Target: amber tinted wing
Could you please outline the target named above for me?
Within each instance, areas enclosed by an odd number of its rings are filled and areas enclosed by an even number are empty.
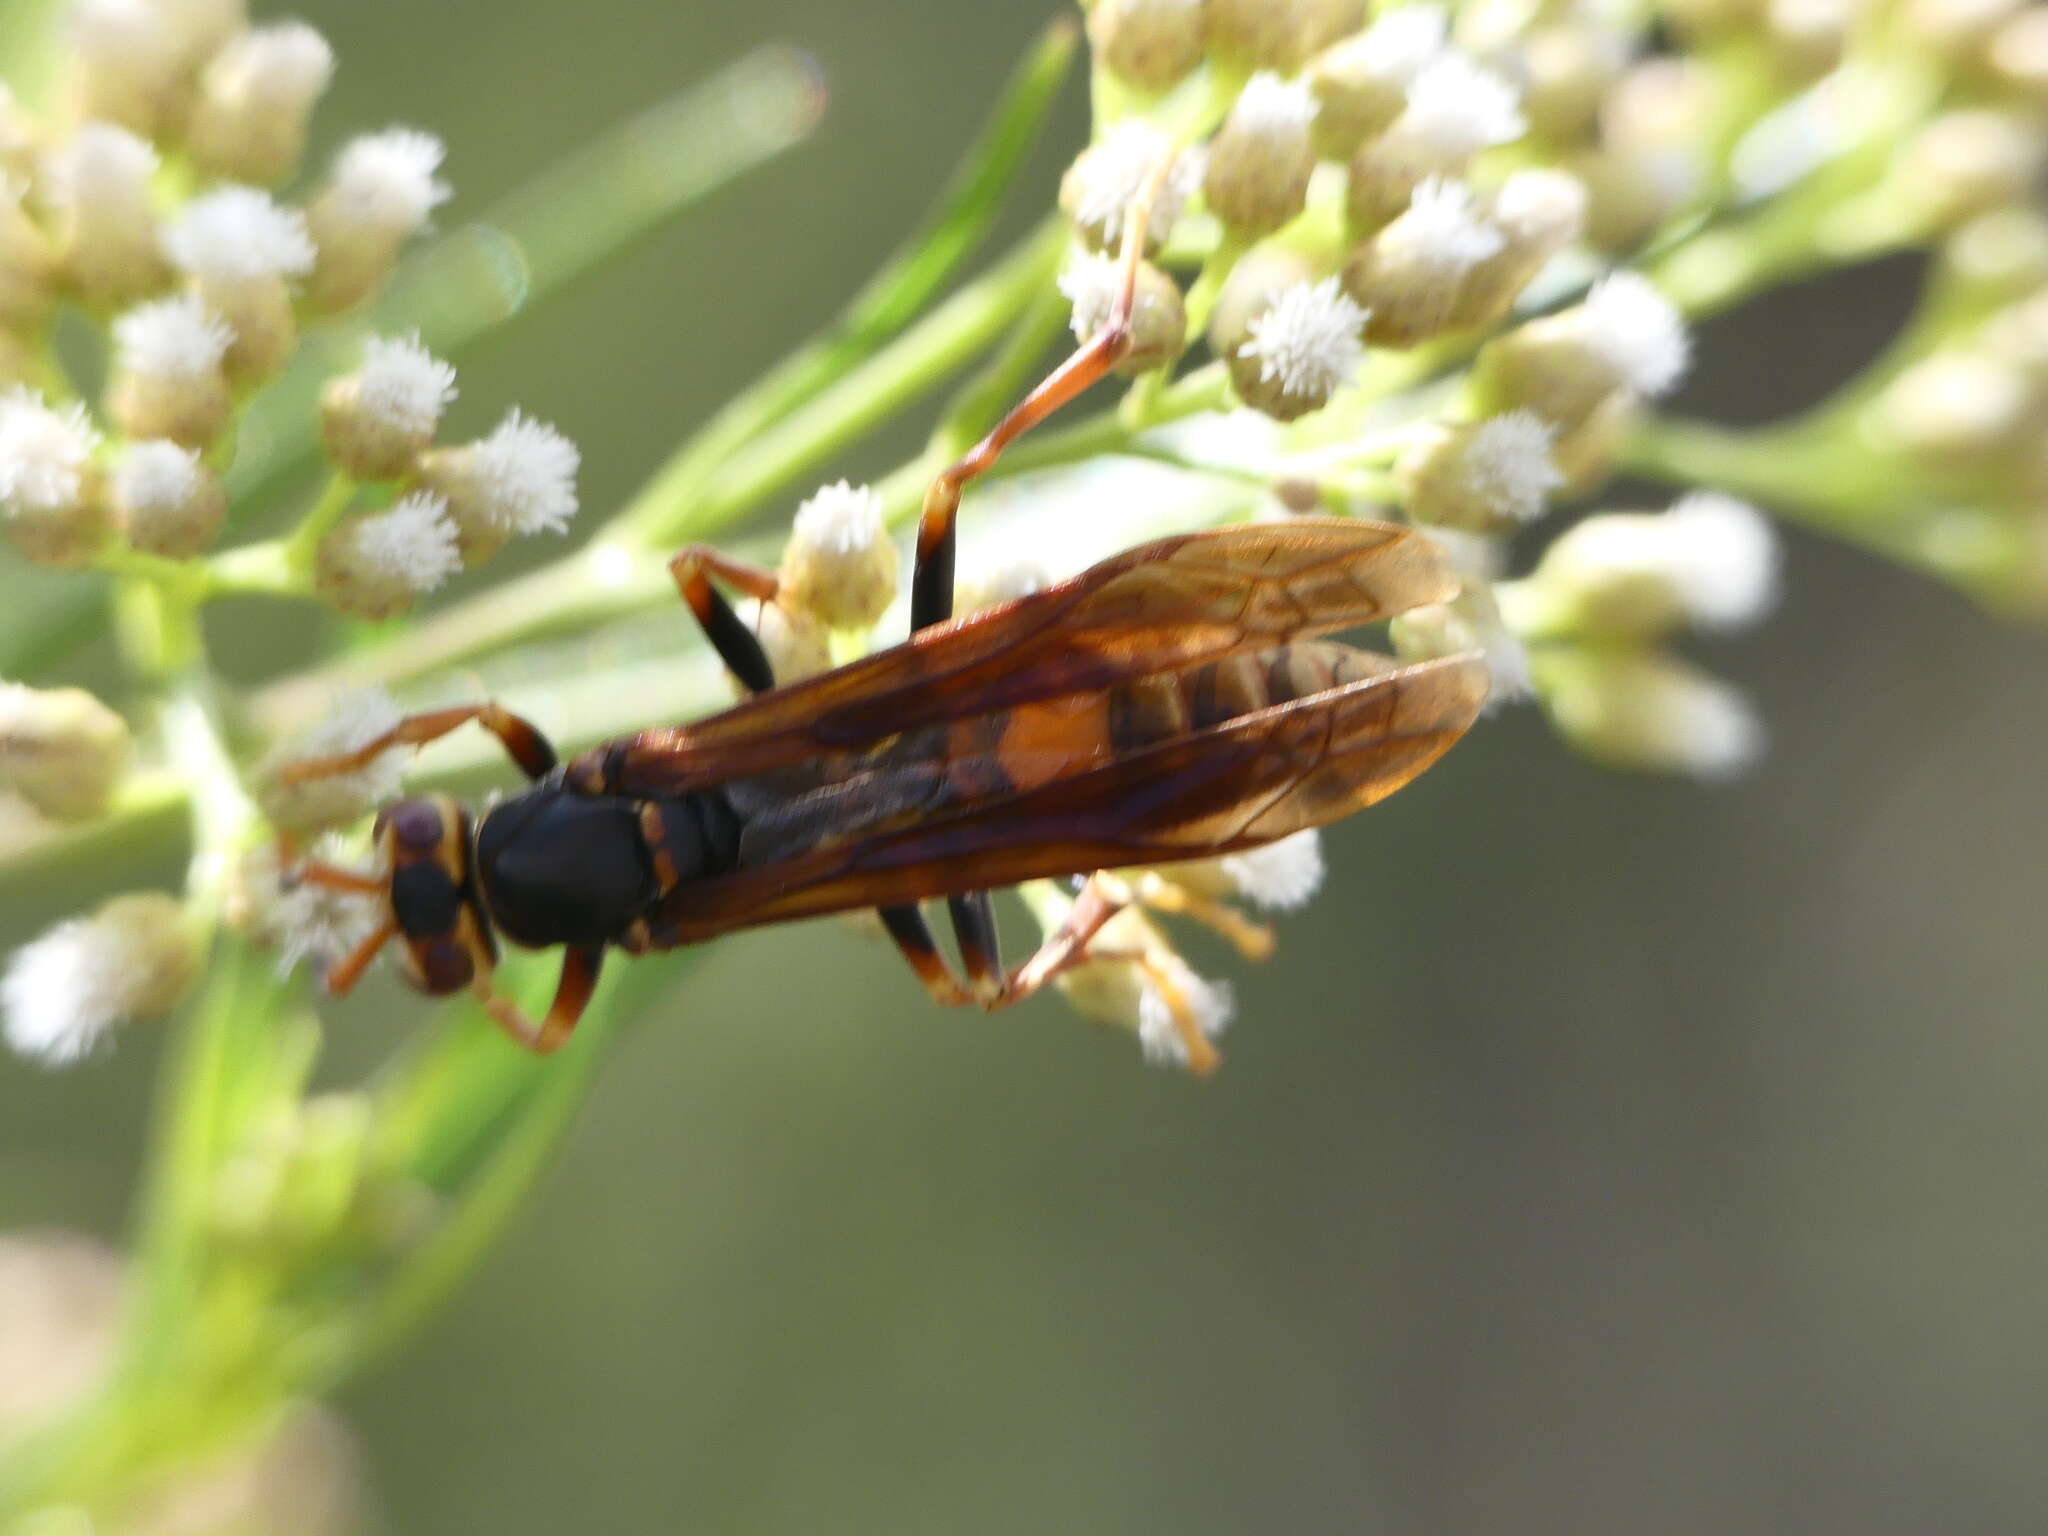
[[[665,900],[659,927],[668,942],[690,942],[739,928],[877,905],[888,905],[1090,870],[1202,857],[1254,847],[1361,810],[1398,790],[1436,761],[1468,728],[1487,696],[1487,669],[1476,658],[1460,657],[1403,668],[1273,707],[1166,742],[1029,791],[725,877],[686,883]]]
[[[1364,625],[1456,594],[1458,579],[1429,540],[1396,525],[1349,519],[1304,519],[1200,532],[1136,547],[1037,594],[928,630],[902,645],[743,702],[731,710],[684,727],[646,732],[610,747],[603,781],[613,793],[669,795],[851,749],[924,726],[1029,702],[1102,690],[1122,679],[1178,671],[1250,647],[1276,644]]]

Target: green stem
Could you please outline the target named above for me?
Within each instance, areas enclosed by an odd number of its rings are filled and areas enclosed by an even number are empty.
[[[329,478],[320,496],[284,542],[282,554],[284,568],[293,580],[309,584],[321,542],[345,517],[358,491],[357,482],[337,470]]]

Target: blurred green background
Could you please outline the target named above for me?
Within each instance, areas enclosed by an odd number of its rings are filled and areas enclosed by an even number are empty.
[[[1754,781],[1722,790],[1616,779],[1566,757],[1525,710],[1490,724],[1413,791],[1329,837],[1333,881],[1268,968],[1239,976],[1241,1018],[1215,1082],[1164,1075],[1050,1001],[997,1021],[935,1012],[890,954],[831,924],[730,940],[710,951],[663,1018],[624,1045],[542,1193],[451,1316],[346,1399],[386,1521],[396,1531],[1043,1532],[2015,1532],[2048,1528],[2048,1044],[2041,1026],[2048,829],[2039,813],[2048,643],[1841,549],[1793,540],[1789,608],[1760,635],[1710,658],[1760,694],[1776,749]],[[834,98],[818,139],[462,359],[465,427],[516,398],[582,443],[586,506],[611,507],[723,396],[824,318],[914,221],[1051,1],[761,0],[742,6],[612,0],[312,0],[343,62],[322,135],[409,120],[447,136],[458,223],[558,152],[756,43],[782,38],[815,51]],[[159,1048],[145,1039],[67,1077],[0,1062],[0,1222],[122,1229]],[[1727,420],[1763,416],[1810,398],[1877,346],[1913,275],[1887,270],[1780,297],[1714,328],[1686,403]],[[377,1059],[422,1016],[388,976],[335,1022],[338,1079]],[[161,866],[171,850],[143,849],[72,885],[0,893],[0,939]],[[1024,200],[1040,208],[1086,125],[1074,90]],[[909,446],[899,438],[832,469],[860,476]]]

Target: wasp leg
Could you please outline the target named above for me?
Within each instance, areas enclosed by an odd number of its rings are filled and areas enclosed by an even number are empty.
[[[384,946],[399,935],[395,921],[387,919],[360,943],[357,948],[330,968],[324,979],[325,988],[330,996],[345,997],[354,989]]]
[[[675,556],[668,565],[678,590],[719,657],[750,693],[766,692],[775,686],[772,668],[761,643],[714,584],[712,576],[765,603],[775,599],[780,584],[775,573],[728,558],[704,545],[693,545]]]
[[[530,779],[541,780],[557,766],[555,750],[538,728],[492,702],[411,715],[352,752],[302,759],[285,764],[278,772],[283,783],[292,784],[360,771],[385,752],[401,746],[421,746],[432,742],[473,721],[480,724],[498,739],[512,759]]]
[[[1009,446],[1101,380],[1130,350],[1137,278],[1145,247],[1151,204],[1172,162],[1162,161],[1127,214],[1121,253],[1121,277],[1108,317],[1096,332],[1012,409],[981,442],[936,477],[927,490],[919,523],[911,597],[911,633],[951,618],[954,595],[957,515],[964,487],[990,469]]]
[[[962,963],[976,999],[986,1004],[1001,995],[1005,988],[1006,979],[1001,959],[999,936],[990,892],[982,891],[948,898],[948,908]]]
[[[934,1000],[944,1006],[967,1006],[977,999],[954,977],[937,947],[935,938],[917,905],[878,908],[877,912],[888,934]]]
[[[1252,921],[1223,903],[1176,885],[1158,875],[1148,872],[1136,885],[1136,900],[1149,910],[1185,917],[1210,929],[1231,944],[1248,960],[1263,961],[1271,958],[1277,942],[1270,926]]]
[[[1009,975],[989,1008],[1005,1008],[1028,999],[1063,972],[1087,958],[1090,943],[1111,919],[1132,904],[1133,896],[1122,881],[1099,872],[1088,878],[1063,922],[1030,958]]]
[[[480,977],[472,988],[490,1018],[519,1044],[539,1055],[552,1054],[568,1041],[591,1000],[601,973],[604,951],[601,946],[587,945],[570,947],[565,954],[556,993],[544,1020],[536,1027],[515,1001],[494,991],[488,977]]]

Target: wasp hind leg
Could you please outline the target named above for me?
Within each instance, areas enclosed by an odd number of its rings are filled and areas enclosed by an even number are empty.
[[[957,546],[957,516],[965,487],[992,468],[1006,449],[1108,375],[1130,350],[1137,281],[1146,243],[1151,206],[1172,161],[1162,160],[1127,214],[1120,256],[1120,281],[1102,326],[1009,412],[980,443],[934,478],[926,493],[919,522],[911,594],[911,633],[952,617]]]

